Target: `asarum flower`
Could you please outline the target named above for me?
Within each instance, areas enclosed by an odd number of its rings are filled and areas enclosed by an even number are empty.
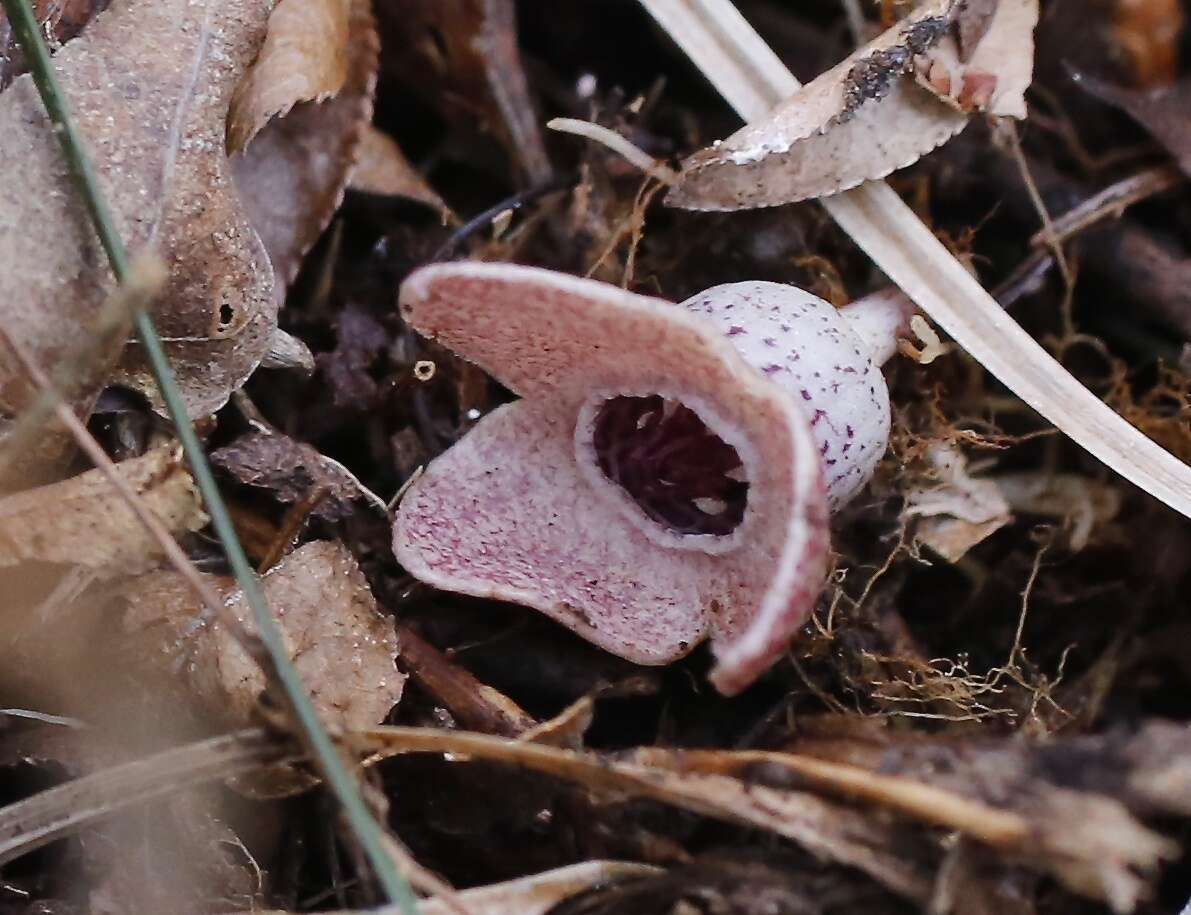
[[[903,296],[876,296],[838,310],[797,287],[748,281],[712,288],[679,305],[569,275],[506,264],[454,263],[424,267],[407,278],[400,291],[401,312],[411,326],[479,365],[522,398],[488,414],[409,488],[397,512],[393,542],[398,560],[414,577],[442,589],[535,607],[603,649],[641,664],[668,664],[710,636],[716,664],[710,679],[725,694],[742,690],[781,656],[823,586],[828,554],[828,513],[862,489],[885,449],[889,426],[888,394],[880,369],[909,313]]]

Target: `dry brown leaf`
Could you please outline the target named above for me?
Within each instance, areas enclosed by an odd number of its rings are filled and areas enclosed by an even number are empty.
[[[959,39],[951,35],[957,0],[927,0],[905,19],[796,92],[765,117],[688,159],[667,203],[698,210],[731,210],[768,206],[834,194],[905,167],[963,130],[973,109],[1021,117],[1025,114],[1021,96],[1033,72],[1032,30],[1037,17],[1037,0],[1001,0],[968,61],[960,60]],[[921,80],[913,74],[918,68],[926,75]]]
[[[349,174],[354,166],[364,131],[372,117],[379,53],[379,42],[369,0],[351,0],[344,10],[347,29],[345,77],[333,99],[297,102],[288,113],[265,124],[245,150],[231,159],[235,182],[253,226],[263,240],[278,280],[277,293],[279,300],[296,275],[303,257],[325,228],[341,202]],[[277,9],[299,5],[322,6],[305,0],[288,0]]]
[[[1191,175],[1191,118],[1187,115],[1191,107],[1191,76],[1172,84],[1147,90],[1123,88],[1086,74],[1076,72],[1071,75],[1076,83],[1091,95],[1125,112],[1152,134],[1175,159],[1185,174]]]
[[[227,149],[229,154],[242,151],[273,116],[286,115],[299,101],[322,101],[335,95],[343,88],[348,74],[349,44],[349,10],[354,0],[281,0],[270,15],[266,38],[255,61],[231,99],[227,123]]]
[[[968,113],[974,110],[1001,117],[1025,118],[1027,114],[1024,95],[1032,80],[1034,60],[1033,34],[1039,18],[1038,0],[998,0],[992,7],[963,5],[957,11],[957,34],[948,33],[916,63],[916,76],[919,84],[956,109]]]
[[[351,552],[337,542],[322,541],[306,544],[287,556],[261,579],[266,601],[280,627],[291,659],[325,724],[345,729],[368,727],[382,721],[401,696],[405,677],[396,668],[397,643],[392,618],[381,612]],[[139,578],[124,588],[127,609],[124,624],[127,631],[143,631],[175,648],[162,656],[162,663],[173,666],[176,653],[186,656],[189,687],[211,714],[231,726],[251,721],[265,676],[222,625],[213,620],[195,628],[202,616],[189,586],[174,572],[162,572]],[[210,577],[225,597],[225,605],[251,632],[255,630],[251,609],[232,579]]]
[[[408,160],[396,142],[386,134],[369,125],[364,130],[356,167],[349,180],[349,186],[354,190],[383,195],[398,196],[420,201],[447,215],[451,212],[446,204]]]
[[[82,567],[102,577],[143,572],[158,564],[162,556],[159,547],[100,469],[91,470],[70,479],[0,498],[0,567],[28,561],[52,562]],[[115,466],[170,531],[176,534],[198,530],[206,521],[195,485],[182,460],[180,447],[169,444]]]
[[[119,232],[132,253],[148,246],[160,250],[171,274],[155,317],[190,414],[213,412],[250,375],[264,354],[276,321],[273,273],[259,238],[248,222],[232,188],[224,151],[224,122],[231,93],[261,41],[272,0],[118,0],[54,57],[59,78],[91,155]],[[26,74],[0,94],[0,159],[5,163],[0,198],[0,296],[8,331],[46,368],[89,333],[89,325],[112,282],[107,262],[93,233],[31,79]],[[135,342],[127,347],[120,378],[156,402],[156,389]],[[13,366],[0,366],[0,405],[15,410],[25,403],[13,386]]]
[[[364,502],[383,513],[386,505],[341,464],[323,455],[311,446],[279,433],[252,432],[211,453],[210,458],[212,464],[225,470],[242,483],[269,491],[282,503],[292,504],[310,497],[316,487],[324,488],[326,495],[313,510],[312,514],[330,521],[342,520],[351,515],[359,502]]]
[[[1115,0],[1112,4],[1112,37],[1129,62],[1134,86],[1142,89],[1162,86],[1174,80],[1179,70],[1180,45],[1187,17],[1185,5],[1178,0]]]
[[[451,122],[458,125],[480,124],[496,132],[530,184],[541,184],[550,178],[551,170],[517,45],[514,0],[378,0],[376,9],[387,46],[400,47],[402,53],[386,55],[385,67],[410,89],[428,95],[441,105]]]
[[[897,894],[923,904],[929,897],[931,879],[922,859],[927,853],[917,840],[886,818],[879,818],[801,790],[791,790],[788,782],[777,788],[761,782],[762,771],[752,772],[747,780],[716,774],[668,770],[646,752],[647,762],[571,751],[548,746],[465,732],[395,727],[383,727],[346,736],[347,743],[363,754],[375,753],[377,757],[410,752],[446,752],[472,758],[506,762],[585,785],[589,789],[648,798],[707,816],[763,829],[790,839],[817,856],[858,869]]]
[[[55,50],[78,34],[96,13],[107,6],[106,0],[33,0],[32,5],[34,15],[51,50]],[[0,90],[4,89],[14,78],[27,70],[23,54],[13,34],[4,12],[0,9]]]

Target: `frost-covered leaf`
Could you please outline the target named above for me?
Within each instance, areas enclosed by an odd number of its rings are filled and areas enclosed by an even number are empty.
[[[762,119],[691,157],[667,199],[672,205],[701,210],[732,210],[774,205],[837,193],[905,167],[964,129],[973,110],[1024,117],[1021,95],[1033,74],[1033,31],[1037,16],[1037,0],[1002,0],[987,20],[979,7],[971,10],[953,0],[928,0],[902,21],[799,90]],[[960,53],[960,42],[978,38],[968,57]],[[957,28],[967,22],[966,37],[957,37]]]
[[[401,696],[405,677],[396,668],[397,643],[392,619],[380,611],[361,571],[348,550],[339,543],[323,541],[306,544],[287,556],[261,579],[266,601],[280,626],[291,658],[324,721],[346,729],[367,727],[382,721]],[[160,659],[168,667],[184,656],[187,682],[204,707],[214,716],[231,725],[249,722],[265,681],[262,672],[217,620],[198,625],[202,617],[192,591],[175,572],[162,572],[140,577],[124,588],[128,606],[123,625],[130,631],[143,630],[173,646]],[[230,578],[209,577],[226,599],[225,606],[251,630],[255,629],[245,597]]]
[[[349,53],[349,9],[354,0],[281,0],[270,16],[266,38],[258,56],[233,96],[228,114],[227,145],[229,153],[242,151],[271,118],[288,113],[299,101],[323,101],[337,94],[347,79]]]
[[[118,0],[54,57],[55,66],[98,173],[99,184],[111,206],[117,229],[132,252],[149,246],[161,252],[171,274],[155,316],[190,414],[200,415],[218,408],[255,368],[267,350],[276,319],[273,273],[264,249],[234,193],[224,151],[225,119],[231,94],[262,40],[272,0]],[[0,188],[0,298],[8,331],[46,367],[84,338],[104,296],[112,287],[111,275],[30,77],[26,74],[0,94],[0,159],[5,165]],[[157,391],[135,342],[127,347],[120,379],[154,399]],[[13,411],[24,405],[10,366],[0,371],[0,404]]]
[[[94,469],[67,480],[0,498],[0,567],[28,561],[50,562],[80,566],[101,576],[143,572],[155,566],[162,556],[156,541],[146,530],[101,470]],[[176,445],[166,445],[115,466],[125,479],[172,533],[195,531],[206,523],[196,488]]]

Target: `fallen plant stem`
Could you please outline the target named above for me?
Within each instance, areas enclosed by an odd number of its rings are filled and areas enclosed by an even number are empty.
[[[741,778],[746,767],[766,762],[802,777],[804,784],[793,784],[792,791],[810,784],[837,795],[874,804],[918,820],[962,832],[988,845],[1010,848],[1030,839],[1030,828],[1022,817],[929,785],[894,776],[882,777],[865,768],[783,753],[755,751],[701,751],[646,749],[610,764],[592,754],[473,733],[401,727],[379,727],[349,736],[349,742],[382,756],[410,752],[440,752],[519,764],[546,773],[612,789],[635,783],[646,795],[665,800],[672,794],[660,788],[653,774],[665,771]]]
[[[672,186],[677,182],[678,176],[674,170],[646,153],[617,132],[596,123],[573,118],[558,117],[549,121],[546,126],[550,129],[584,138],[600,144],[621,157],[644,173],[668,186]]]
[[[160,338],[149,314],[142,308],[135,311],[132,319],[168,413],[178,435],[218,537],[241,590],[253,612],[259,635],[271,662],[265,671],[296,727],[297,733],[344,810],[345,817],[387,898],[411,915],[417,911],[413,893],[386,850],[382,830],[366,805],[353,775],[323,726],[286,651],[283,637],[267,606],[256,575],[236,535],[233,524],[182,401]],[[19,44],[92,223],[109,260],[117,282],[126,284],[131,274],[129,258],[83,141],[69,112],[29,0],[0,0]]]
[[[1186,181],[1187,177],[1177,165],[1164,164],[1135,173],[1108,186],[1052,221],[1052,227],[1056,241],[1064,242],[1089,227],[1111,216],[1119,216],[1129,206],[1174,187]],[[1039,232],[1029,240],[1032,246],[1042,248],[1048,241]]]
[[[181,746],[152,756],[119,765],[63,783],[0,809],[0,866],[132,805],[171,793],[188,786],[244,773],[282,762],[299,755],[286,749],[273,735],[261,729],[253,729]]]
[[[708,817],[753,826],[794,840],[810,851],[864,871],[904,897],[923,903],[931,896],[931,880],[913,865],[913,854],[889,845],[897,834],[882,817],[819,798],[810,788],[882,809],[968,837],[1063,880],[1068,888],[1092,898],[1125,899],[1112,895],[1111,882],[1087,884],[1078,878],[1082,868],[1099,868],[1099,853],[1124,855],[1115,867],[1147,867],[1174,854],[1173,844],[1137,823],[1117,803],[1091,791],[1086,798],[1088,813],[1119,811],[1117,822],[1126,832],[1110,852],[1093,843],[1081,852],[1065,830],[1049,831],[1036,817],[991,805],[912,777],[878,774],[864,767],[798,754],[752,751],[695,751],[648,747],[620,755],[580,752],[471,732],[412,727],[379,727],[344,734],[343,744],[372,764],[388,757],[412,753],[443,754],[458,762],[481,760],[514,765],[603,792],[648,798]],[[60,785],[0,810],[0,864],[13,859],[135,803],[199,783],[299,759],[303,753],[277,743],[265,729],[253,729],[180,747]],[[1070,790],[1059,788],[1056,797],[1068,806],[1075,799]]]
[[[819,201],[856,243],[920,308],[991,374],[1084,449],[1143,490],[1191,518],[1191,469],[1128,423],[1081,384],[1015,322],[884,181],[871,181],[857,188]],[[746,122],[758,120],[801,85],[729,0],[640,0],[642,4]]]

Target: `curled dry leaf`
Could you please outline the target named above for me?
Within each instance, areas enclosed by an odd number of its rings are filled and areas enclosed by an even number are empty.
[[[551,170],[517,44],[514,0],[378,0],[377,11],[387,46],[400,47],[402,53],[386,55],[385,66],[394,68],[396,77],[413,90],[433,96],[454,124],[480,124],[496,132],[530,184],[541,184],[549,179]]]
[[[1125,112],[1141,125],[1168,150],[1185,173],[1191,176],[1191,119],[1187,116],[1191,107],[1191,76],[1172,84],[1145,90],[1119,87],[1088,74],[1073,72],[1072,77],[1078,85],[1093,96]]]
[[[348,19],[352,0],[281,0],[270,15],[266,38],[255,61],[231,99],[227,124],[227,148],[229,153],[242,151],[270,119],[285,114],[296,104],[303,101],[322,101],[337,94],[347,79],[349,50]]]
[[[32,7],[34,15],[51,49],[57,48],[77,35],[96,13],[107,6],[106,0],[33,0]],[[4,12],[0,9],[0,91],[7,87],[11,80],[27,70],[23,54],[13,34]]]
[[[383,195],[404,197],[422,202],[438,210],[446,217],[451,212],[446,204],[409,161],[393,139],[373,126],[367,125],[362,135],[358,161],[349,181],[349,187],[354,190]]]
[[[297,273],[302,259],[326,227],[341,202],[348,177],[356,161],[362,137],[372,116],[380,45],[369,0],[318,0],[287,0],[277,8],[274,18],[285,8],[324,7],[316,16],[332,16],[332,8],[342,6],[346,30],[342,47],[345,73],[333,97],[322,101],[291,99],[292,109],[262,126],[247,148],[230,159],[235,182],[250,219],[267,250],[278,281],[276,292],[279,301]],[[303,84],[303,56],[286,54],[269,60],[267,72],[293,85]],[[255,67],[241,88],[259,83]],[[331,44],[340,38],[336,30],[324,40]],[[286,15],[307,16],[301,12]]]
[[[231,93],[262,39],[271,0],[118,0],[53,58],[63,89],[87,144],[119,232],[132,252],[150,245],[161,253],[171,274],[155,316],[189,413],[197,416],[217,409],[253,371],[267,349],[276,320],[272,268],[234,193],[224,152],[224,122]],[[0,94],[0,157],[6,166],[0,194],[0,291],[9,333],[47,368],[89,333],[89,325],[112,282],[106,260],[91,229],[32,81],[26,74]],[[128,345],[119,377],[157,403],[156,388],[137,343]],[[12,384],[16,373],[7,365],[0,373],[0,404],[14,410],[25,405]]]
[[[788,98],[764,118],[691,157],[667,198],[669,204],[698,210],[731,210],[768,206],[834,194],[909,165],[962,130],[972,109],[1021,118],[1025,114],[1023,94],[1031,79],[1033,64],[1033,30],[1038,14],[1037,0],[1001,0],[987,22],[980,11],[952,0],[927,0],[905,19]],[[975,40],[980,39],[965,59],[959,42]],[[967,39],[952,33],[968,21]],[[965,15],[977,17],[976,29]]]
[[[161,558],[160,548],[102,472],[96,468],[64,481],[0,498],[0,567],[28,561],[50,562],[79,566],[101,576],[143,572],[157,565]],[[155,449],[140,457],[118,463],[115,467],[171,532],[179,534],[199,529],[207,522],[194,483],[182,459],[180,447],[170,444]]]
[[[839,310],[793,286],[747,282],[714,287],[677,306],[601,283],[509,264],[433,265],[411,274],[400,291],[402,314],[416,328],[489,371],[524,399],[492,412],[408,487],[394,525],[394,550],[404,566],[419,579],[453,591],[519,602],[542,611],[606,650],[641,664],[666,664],[709,636],[718,662],[711,679],[724,693],[742,690],[782,655],[819,591],[827,562],[827,509],[843,504],[864,486],[887,444],[889,399],[880,369],[907,317],[901,297],[883,295]]]
[[[323,455],[311,446],[279,433],[252,432],[211,453],[210,458],[212,464],[225,470],[242,483],[271,492],[282,503],[295,503],[309,497],[316,487],[326,490],[326,494],[311,513],[331,522],[349,517],[359,502],[364,502],[383,513],[386,505],[341,464]]]
[[[381,722],[401,697],[405,678],[396,668],[397,643],[392,619],[380,611],[355,560],[342,544],[327,541],[308,543],[287,556],[261,579],[265,597],[280,627],[291,659],[323,720],[341,728],[361,728]],[[229,633],[215,619],[195,628],[202,615],[191,590],[176,572],[161,572],[138,578],[124,588],[127,610],[123,624],[128,631],[146,630],[156,638],[163,636],[174,648],[161,658],[173,671],[177,653],[188,658],[185,671],[190,687],[208,712],[231,726],[251,721],[260,691],[265,687],[264,675]],[[226,605],[250,631],[255,628],[250,607],[231,579],[210,576],[214,585],[225,595]]]

